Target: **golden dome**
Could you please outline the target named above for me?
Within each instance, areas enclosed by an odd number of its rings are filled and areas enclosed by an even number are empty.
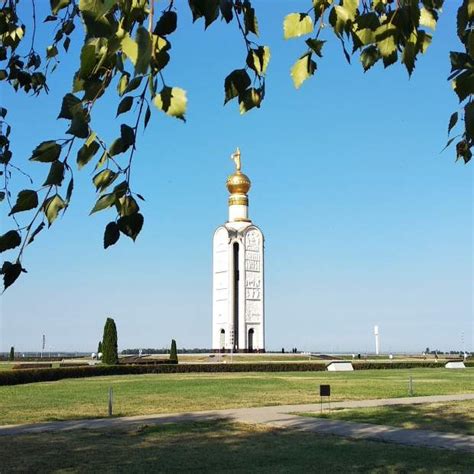
[[[247,194],[251,186],[251,182],[249,178],[239,170],[227,178],[226,187],[227,185],[228,191],[232,194]]]

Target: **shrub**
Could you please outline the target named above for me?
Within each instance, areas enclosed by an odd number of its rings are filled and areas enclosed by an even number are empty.
[[[104,331],[102,345],[103,352],[102,359],[102,363],[110,365],[114,365],[118,363],[117,331],[115,323],[112,318],[107,318],[104,328]]]
[[[174,339],[172,339],[170,353],[170,360],[172,360],[178,362],[178,358],[176,342]]]

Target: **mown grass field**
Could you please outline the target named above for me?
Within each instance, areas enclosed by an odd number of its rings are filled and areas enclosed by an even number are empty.
[[[473,472],[474,455],[443,450],[414,448],[367,441],[354,441],[333,437],[287,430],[271,429],[259,426],[229,423],[225,421],[204,421],[192,423],[175,424],[124,431],[80,431],[17,436],[8,439],[8,443],[0,442],[0,457],[3,467],[1,472],[128,472],[219,472],[246,473],[250,472],[269,473],[315,472],[334,473],[350,472],[395,473],[405,472],[442,473]]]
[[[474,400],[467,401],[413,405],[390,406],[358,409],[338,409],[327,412],[302,414],[305,416],[375,424],[415,429],[442,431],[474,435]]]
[[[0,424],[8,424],[70,419],[102,417],[107,415],[108,389],[112,386],[114,393],[114,415],[120,416],[195,411],[201,410],[286,404],[313,403],[319,401],[319,383],[331,383],[333,401],[408,396],[408,377],[413,376],[414,395],[426,395],[468,393],[474,393],[474,368],[457,371],[442,369],[413,369],[408,370],[371,370],[346,373],[314,372],[262,373],[169,374],[131,375],[74,379],[13,386],[0,386]]]

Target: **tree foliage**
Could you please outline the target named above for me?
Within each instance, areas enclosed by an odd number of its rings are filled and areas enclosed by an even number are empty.
[[[102,347],[102,341],[99,341],[97,351],[97,356],[101,353],[103,352]]]
[[[178,357],[176,341],[173,338],[171,342],[170,355],[170,360],[178,362]]]
[[[15,350],[13,346],[12,346],[9,353],[9,361],[14,361],[15,359]]]
[[[122,236],[136,240],[145,222],[138,203],[144,199],[131,183],[139,130],[145,130],[155,110],[185,122],[188,98],[185,89],[165,80],[166,67],[171,60],[172,40],[180,24],[180,9],[189,8],[194,22],[202,22],[205,30],[219,18],[230,26],[243,40],[242,56],[223,80],[225,103],[237,100],[241,114],[261,106],[265,96],[265,79],[271,55],[269,46],[258,42],[261,33],[256,10],[250,0],[196,0],[163,2],[164,10],[156,11],[156,0],[50,0],[50,12],[42,22],[55,24],[55,34],[45,51],[38,51],[35,42],[36,31],[42,25],[36,15],[36,0],[31,0],[31,18],[19,18],[18,5],[28,0],[0,0],[0,81],[17,91],[35,96],[49,91],[48,77],[59,64],[59,57],[69,51],[72,32],[79,26],[83,32],[78,71],[74,72],[71,90],[64,96],[57,118],[64,122],[64,136],[60,138],[47,137],[33,149],[29,161],[45,166],[45,181],[37,187],[15,162],[10,145],[11,126],[8,122],[6,109],[0,106],[0,162],[4,184],[0,192],[0,201],[6,202],[13,229],[0,236],[0,252],[11,251],[14,255],[3,263],[1,271],[5,289],[15,281],[24,270],[23,257],[25,250],[46,226],[51,226],[68,207],[74,192],[74,169],[89,168],[93,172],[92,183],[97,193],[96,203],[91,203],[91,213],[107,211],[115,215],[106,226],[103,241],[105,249],[117,243]],[[308,0],[308,11],[291,12],[283,19],[282,32],[285,38],[302,42],[304,50],[291,68],[290,75],[297,89],[316,73],[327,41],[339,41],[346,60],[358,56],[364,72],[381,62],[385,68],[399,62],[412,74],[418,59],[429,47],[444,0]],[[462,0],[457,13],[456,29],[461,49],[450,53],[452,72],[449,78],[461,105],[449,118],[447,148],[455,141],[456,159],[470,162],[474,138],[474,1]],[[112,143],[107,143],[91,125],[94,112],[106,91],[116,89],[116,116],[123,120]],[[24,174],[31,181],[13,198],[10,188],[11,178]]]
[[[103,338],[102,343],[102,363],[110,365],[114,365],[118,363],[118,346],[117,329],[114,320],[111,318],[107,318],[104,328]]]

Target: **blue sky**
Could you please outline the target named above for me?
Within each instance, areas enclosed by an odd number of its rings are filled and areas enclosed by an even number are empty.
[[[164,347],[175,337],[181,347],[209,347],[211,343],[211,240],[214,229],[227,219],[226,175],[232,171],[231,152],[240,145],[244,171],[251,179],[250,216],[266,235],[266,340],[268,349],[292,348],[321,351],[373,351],[373,324],[380,326],[382,351],[420,351],[426,348],[460,348],[462,332],[468,348],[473,349],[472,277],[473,165],[454,164],[453,149],[440,153],[445,144],[448,118],[459,105],[448,81],[450,50],[459,48],[455,32],[455,2],[447,2],[428,54],[419,59],[412,79],[399,64],[385,71],[379,65],[365,75],[355,56],[350,66],[329,30],[324,58],[318,61],[317,75],[295,91],[288,71],[304,49],[302,40],[284,41],[281,22],[286,13],[307,9],[308,1],[254,1],[259,20],[262,43],[271,46],[272,56],[267,74],[267,94],[262,108],[240,117],[237,102],[223,107],[223,80],[230,71],[245,65],[244,45],[236,27],[217,22],[204,33],[202,22],[194,24],[180,1],[178,30],[172,37],[172,61],[165,74],[168,84],[186,89],[189,101],[186,125],[155,110],[146,133],[139,137],[133,177],[134,188],[147,198],[142,207],[146,224],[135,244],[127,238],[105,252],[102,247],[103,228],[113,218],[112,211],[87,216],[96,199],[91,181],[92,167],[75,172],[76,188],[69,211],[31,245],[24,263],[29,272],[3,295],[0,331],[0,350],[7,351],[12,344],[20,351],[39,350],[43,333],[53,350],[95,350],[107,316],[115,318],[119,332],[119,347]],[[63,95],[70,90],[72,73],[78,65],[79,35],[50,80],[51,94],[35,98],[13,93],[2,84],[1,101],[9,110],[8,117],[13,126],[12,147],[18,163],[25,162],[38,142],[64,136],[65,122],[55,121]],[[118,102],[114,91],[97,107],[92,125],[110,140],[117,137],[121,120],[112,120]],[[36,163],[25,165],[36,179],[44,179],[46,168]],[[46,46],[53,33],[41,33],[38,40]],[[40,2],[40,18],[46,15],[45,2]],[[19,189],[30,187],[18,176]],[[11,228],[3,213],[2,229]]]

